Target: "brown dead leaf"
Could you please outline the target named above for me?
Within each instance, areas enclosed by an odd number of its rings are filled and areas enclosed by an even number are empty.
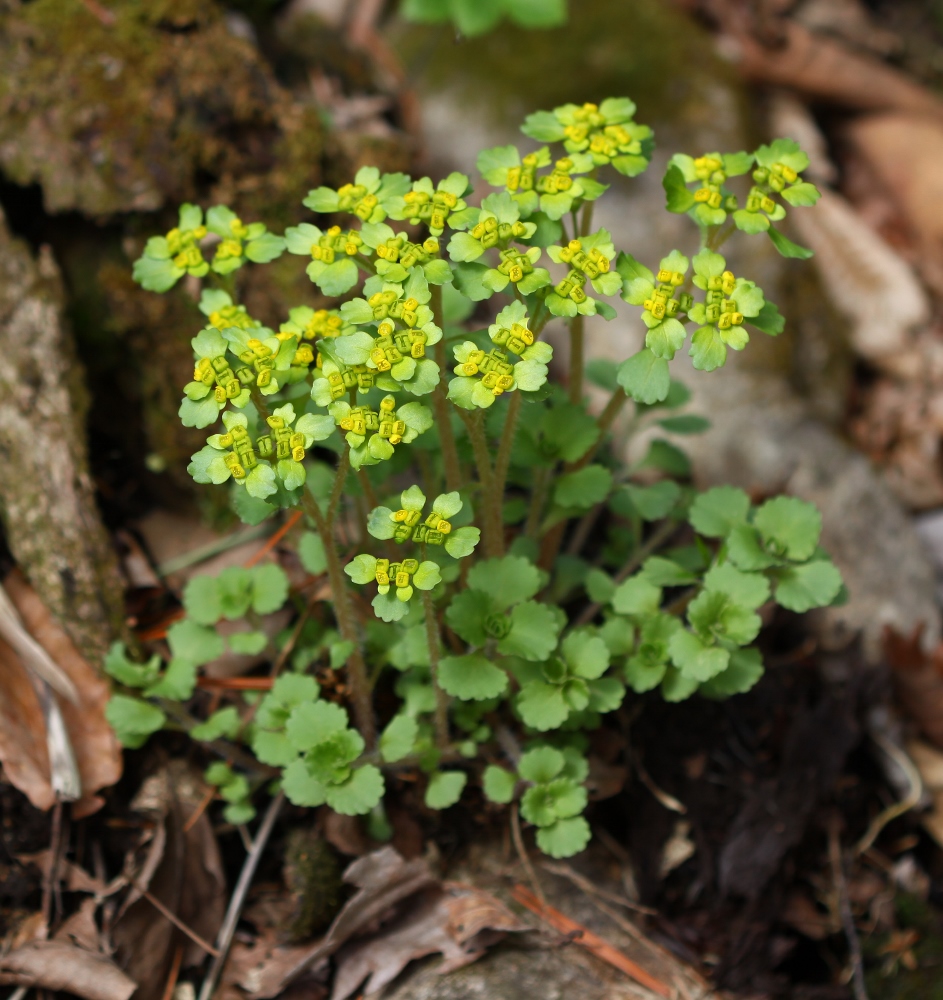
[[[100,932],[94,917],[100,903],[95,899],[85,899],[79,909],[66,920],[54,935],[54,940],[66,942],[92,952],[99,952],[103,950]]]
[[[215,941],[226,906],[225,880],[217,845],[208,816],[204,814],[187,830],[185,826],[206,793],[202,781],[184,761],[172,761],[166,768],[147,779],[134,801],[135,810],[150,818],[154,824],[143,844],[143,858],[128,857],[125,874],[132,887],[112,931],[118,961],[141,986],[134,1000],[160,999],[177,943],[184,945],[184,967],[203,961],[204,953],[168,921],[141,892],[144,887],[183,923],[206,941]]]
[[[840,929],[833,926],[833,922],[829,914],[819,909],[811,898],[804,892],[800,890],[794,890],[788,896],[780,918],[800,933],[813,940],[820,941]]]
[[[747,24],[732,4],[730,16],[723,18],[723,29],[732,41],[740,70],[748,79],[790,88],[811,96],[848,107],[869,110],[893,109],[943,118],[943,101],[902,72],[873,57],[852,50],[840,42],[822,37],[791,21],[782,22],[782,44],[776,48],[764,46],[749,34]]]
[[[108,685],[79,653],[65,632],[53,619],[39,597],[15,570],[3,580],[4,587],[28,631],[67,675],[78,691],[79,702],[74,705],[62,698],[59,706],[77,762],[84,797],[73,806],[73,814],[77,819],[98,809],[103,801],[93,793],[114,783],[120,778],[122,762],[120,747],[104,716],[104,708],[110,694]],[[26,670],[10,646],[0,640],[0,762],[9,781],[27,796],[36,808],[49,809],[57,801],[50,777],[45,721],[39,698]]]
[[[108,958],[62,940],[55,939],[50,941],[37,941],[11,952],[0,958],[0,984],[43,988],[52,991],[61,990],[89,1000],[128,1000],[138,986]]]
[[[344,881],[357,887],[358,891],[345,905],[322,939],[315,944],[296,949],[281,947],[268,948],[266,941],[256,942],[269,952],[253,966],[251,996],[263,999],[276,997],[291,983],[308,970],[315,971],[353,937],[375,932],[384,923],[396,915],[398,904],[420,891],[437,886],[438,882],[424,859],[406,860],[390,847],[385,847],[357,859],[344,872]],[[237,961],[244,965],[249,956],[236,950]],[[226,979],[232,982],[232,977],[227,970]]]
[[[374,935],[346,945],[339,953],[331,1000],[347,1000],[365,980],[364,995],[375,994],[395,979],[411,961],[436,953],[442,953],[443,961],[438,970],[443,973],[455,970],[473,962],[506,933],[531,930],[499,901],[488,893],[466,887],[453,887],[445,889],[428,889],[410,903],[401,916]]]
[[[924,629],[920,625],[910,636],[902,635],[889,627],[885,629],[884,640],[885,655],[892,669],[894,682],[899,701],[921,729],[925,736],[939,747],[943,747],[943,646],[928,654],[922,647],[921,639]]]
[[[939,846],[943,847],[943,753],[939,749],[919,740],[913,740],[907,744],[907,752],[919,772],[926,793],[931,801],[931,808],[921,817],[923,826]]]
[[[923,278],[938,292],[943,289],[943,176],[939,168],[943,151],[943,120],[914,114],[892,113],[866,116],[851,123],[847,130],[847,136],[856,154],[869,166],[906,220],[916,243],[917,259]]]
[[[57,878],[67,891],[87,893],[101,895],[105,893],[107,888],[102,881],[92,876],[80,866],[61,858],[57,866]],[[52,869],[53,852],[50,848],[39,852],[15,855],[17,861],[24,865],[33,865],[41,872],[45,879],[49,878]]]

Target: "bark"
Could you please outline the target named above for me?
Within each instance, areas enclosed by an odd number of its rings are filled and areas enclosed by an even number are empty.
[[[58,269],[48,249],[43,249],[36,261],[25,244],[12,237],[0,212],[0,463],[0,510],[10,551],[48,608],[62,624],[77,647],[94,664],[99,663],[113,635],[120,630],[123,616],[121,584],[115,556],[97,510],[88,464],[85,431],[86,400],[82,376],[64,319]]]

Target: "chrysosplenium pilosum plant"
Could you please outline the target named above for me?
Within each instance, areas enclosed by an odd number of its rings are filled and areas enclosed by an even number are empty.
[[[801,175],[808,158],[788,139],[748,152],[673,157],[664,180],[669,211],[688,213],[701,237],[693,257],[671,247],[659,261],[638,261],[593,222],[593,208],[615,173],[633,178],[649,166],[652,130],[634,120],[634,103],[623,98],[531,114],[522,131],[538,145],[482,151],[477,169],[494,191],[481,198],[460,172],[436,181],[364,168],[341,189],[313,189],[303,203],[312,214],[279,236],[223,207],[183,206],[177,228],[148,242],[134,275],[145,288],[163,293],[186,274],[205,282],[200,304],[207,325],[193,337],[194,378],[182,388],[181,421],[209,434],[188,468],[197,483],[230,485],[233,510],[251,525],[293,509],[303,516],[297,552],[305,571],[327,582],[294,591],[277,563],[192,578],[182,597],[186,616],[168,629],[169,662],[134,663],[116,646],[107,667],[124,689],[110,701],[110,720],[129,747],[163,727],[182,727],[224,757],[207,770],[235,823],[253,816],[252,792],[275,777],[291,802],[370,816],[374,833],[382,835],[384,779],[399,769],[423,775],[425,802],[431,810],[453,806],[470,785],[494,803],[517,803],[543,851],[560,858],[585,847],[589,734],[635,694],[659,687],[664,699],[721,698],[748,690],[762,675],[760,610],[772,602],[799,613],[837,600],[841,576],[819,546],[820,515],[801,500],[780,496],[755,505],[743,491],[725,486],[698,493],[687,484],[687,457],[656,434],[642,460],[626,464],[625,433],[611,437],[618,415],[631,405],[628,431],[698,432],[707,421],[678,411],[689,395],[669,374],[670,359],[686,345],[696,369],[715,370],[756,333],[779,334],[784,320],[754,281],[731,270],[718,248],[734,229],[768,236],[784,255],[807,256],[774,227],[792,205],[812,205],[819,194]],[[271,261],[283,253],[301,255],[320,296],[289,310],[278,330],[266,327],[237,303],[238,269]],[[269,689],[240,695],[199,721],[201,702],[191,702],[199,669],[227,649],[271,663]],[[584,360],[585,325],[614,319],[616,295],[641,310],[645,346],[620,364]],[[569,330],[568,371],[554,370],[554,346],[544,337],[552,322]],[[597,414],[587,404],[587,380],[608,391],[610,400]],[[292,613],[280,632],[270,616],[286,604]]]

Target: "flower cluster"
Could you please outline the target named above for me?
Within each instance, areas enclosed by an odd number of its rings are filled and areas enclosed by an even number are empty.
[[[600,310],[598,301],[587,295],[585,288],[587,280],[599,295],[613,295],[622,288],[622,279],[611,265],[617,255],[609,232],[603,228],[595,233],[572,240],[565,247],[553,246],[548,247],[548,255],[557,263],[567,264],[568,270],[567,275],[547,292],[545,301],[550,312],[558,316],[593,315]]]
[[[428,408],[416,401],[397,407],[395,398],[389,394],[380,400],[377,411],[368,405],[354,406],[340,398],[330,405],[329,412],[336,425],[343,431],[350,450],[351,467],[357,469],[364,465],[373,465],[393,457],[395,445],[412,442],[420,434],[432,426],[432,415]]]
[[[625,176],[635,176],[647,168],[652,148],[652,132],[650,127],[633,122],[636,105],[629,98],[609,98],[599,105],[588,103],[583,105],[565,104],[550,112],[540,111],[528,116],[522,128],[523,133],[539,142],[562,142],[570,154],[587,152],[596,166],[610,165]]]
[[[325,440],[334,431],[334,421],[330,416],[307,413],[297,418],[292,403],[287,403],[277,409],[267,418],[262,433],[253,435],[246,413],[223,412],[224,433],[211,435],[203,449],[192,456],[188,470],[196,482],[220,484],[231,478],[255,498],[262,499],[277,492],[276,476],[288,491],[301,486],[306,482],[306,472],[303,463],[306,450],[315,442]]]
[[[403,173],[383,174],[375,167],[366,166],[358,170],[353,183],[347,184],[336,190],[326,187],[320,187],[310,192],[303,202],[305,206],[318,213],[327,214],[342,212],[354,215],[365,223],[377,223],[383,221],[401,201],[410,188],[410,178]]]
[[[496,347],[487,352],[472,341],[466,341],[454,347],[454,358],[460,363],[453,369],[456,377],[449,382],[448,398],[463,409],[488,408],[505,392],[517,390],[536,391],[545,383],[548,371],[547,364],[552,358],[553,348],[544,342],[535,342],[533,333],[529,331],[525,304],[515,301],[501,311],[488,331],[491,341],[506,350],[500,350]],[[515,363],[509,361],[508,351],[519,355],[521,360]]]

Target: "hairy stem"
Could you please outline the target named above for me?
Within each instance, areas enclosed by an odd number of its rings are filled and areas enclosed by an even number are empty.
[[[616,387],[606,406],[596,421],[599,431],[599,435],[593,446],[579,459],[566,467],[566,471],[575,471],[584,467],[592,461],[604,441],[606,435],[617,417],[627,402],[629,398],[621,387]]]
[[[433,393],[433,404],[441,445],[447,492],[460,490],[462,483],[461,467],[450,418],[450,405],[446,396],[445,376],[447,365],[444,337],[434,347],[435,359],[440,371],[440,379]],[[431,285],[430,290],[431,296],[430,305],[432,309],[435,324],[443,330],[442,295],[441,286]]]
[[[524,531],[526,537],[533,538],[537,537],[541,519],[548,495],[552,472],[551,467],[541,467],[534,472],[530,505]]]
[[[441,654],[441,639],[439,622],[431,591],[422,591],[422,598],[425,616],[426,635],[429,651],[432,681],[435,694],[435,707],[434,722],[437,747],[441,750],[447,749],[449,745],[448,694],[440,687],[438,677]]]
[[[578,313],[570,322],[570,351],[569,374],[569,394],[571,402],[578,405],[582,402],[583,394],[584,362],[584,317]]]
[[[306,513],[312,518],[322,539],[333,600],[333,610],[342,638],[353,644],[353,650],[348,658],[346,666],[356,724],[368,748],[372,748],[377,737],[368,675],[347,590],[345,577],[333,534],[333,522],[324,515],[307,484],[302,497],[302,505]]]
[[[494,488],[494,474],[491,464],[484,428],[484,410],[477,409],[472,413],[459,411],[469,433],[481,488],[481,505],[484,516],[484,541],[486,554],[489,558],[500,557],[503,553],[503,533],[502,498],[496,495]]]
[[[511,396],[500,443],[495,465],[493,485],[495,493],[503,500],[513,444],[522,401],[521,393],[516,390]]]

